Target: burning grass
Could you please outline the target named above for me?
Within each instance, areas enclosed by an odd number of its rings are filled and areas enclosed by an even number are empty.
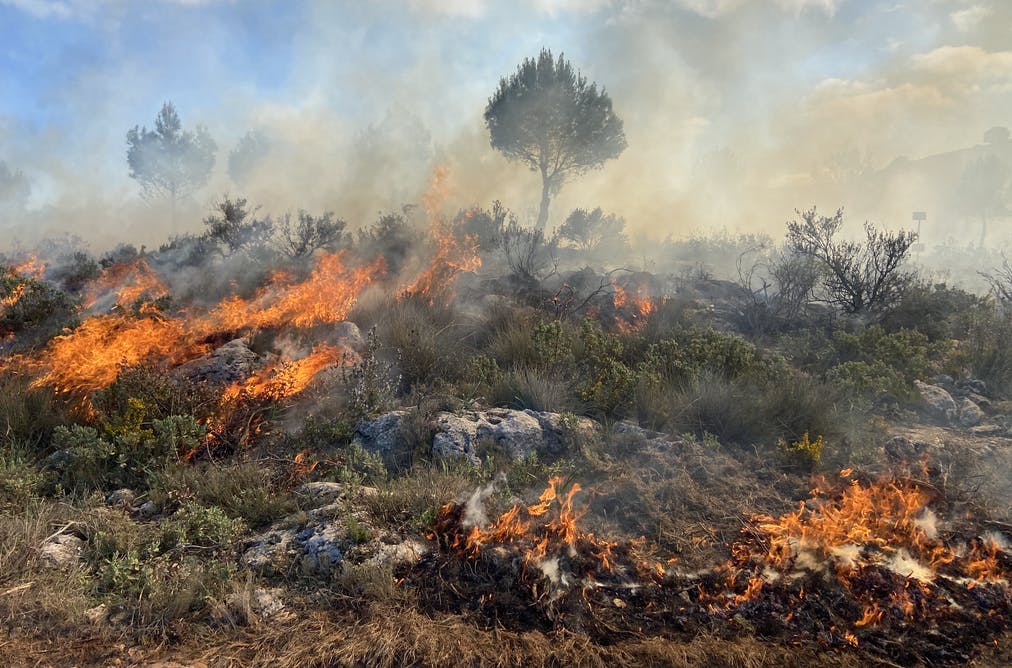
[[[1007,632],[1012,608],[1012,558],[1001,538],[942,532],[930,507],[936,496],[923,486],[900,480],[861,482],[845,471],[844,484],[801,503],[798,510],[778,516],[754,516],[746,522],[739,539],[727,546],[732,558],[724,564],[697,572],[682,572],[676,555],[665,559],[645,538],[603,540],[577,526],[589,509],[574,509],[574,498],[582,489],[574,482],[564,494],[561,479],[555,477],[534,505],[514,505],[492,522],[480,523],[474,510],[479,493],[466,504],[452,503],[442,507],[432,534],[444,552],[422,579],[434,587],[442,576],[465,583],[451,588],[451,606],[445,604],[446,591],[428,600],[444,600],[443,609],[474,614],[492,624],[505,624],[508,628],[569,629],[606,644],[629,633],[668,638],[682,634],[712,633],[734,638],[753,634],[790,643],[812,638],[828,650],[861,648],[880,658],[905,663],[951,664],[968,660],[979,646]],[[957,630],[974,627],[972,638]]]

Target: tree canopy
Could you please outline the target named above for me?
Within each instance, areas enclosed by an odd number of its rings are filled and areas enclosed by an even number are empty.
[[[177,200],[206,185],[215,161],[216,144],[203,126],[197,126],[194,131],[185,131],[174,106],[171,102],[165,102],[156,118],[154,131],[137,125],[127,133],[127,158],[130,169],[130,177],[139,181],[144,197],[170,197],[174,209]]]
[[[550,50],[543,49],[537,58],[525,59],[514,74],[501,79],[498,88],[487,104],[484,116],[490,134],[491,146],[512,160],[521,161],[542,175],[542,196],[537,227],[543,228],[547,222],[549,201],[569,176],[581,174],[619,156],[627,145],[622,122],[613,111],[611,99],[604,90],[589,82],[561,55],[554,60]]]

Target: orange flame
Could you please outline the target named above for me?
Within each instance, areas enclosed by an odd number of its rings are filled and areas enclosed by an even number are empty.
[[[242,384],[236,383],[226,389],[223,396],[226,401],[235,399],[242,394],[256,398],[266,398],[278,400],[296,395],[304,390],[322,370],[345,359],[346,355],[340,348],[322,343],[307,356],[297,360],[270,366],[252,375]]]
[[[115,305],[120,308],[128,308],[142,301],[150,302],[169,295],[169,290],[144,259],[139,259],[134,262],[113,265],[104,270],[99,278],[90,284],[84,300],[85,308],[91,309],[110,295],[115,295]]]
[[[13,272],[22,276],[41,281],[45,274],[46,269],[46,265],[42,262],[34,255],[30,255],[29,257],[13,267]]]

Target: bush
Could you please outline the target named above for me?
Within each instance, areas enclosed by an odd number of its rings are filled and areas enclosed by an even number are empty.
[[[162,544],[166,549],[184,545],[191,545],[208,548],[223,548],[232,544],[246,529],[246,525],[241,519],[229,517],[223,509],[215,506],[205,506],[195,503],[185,503],[163,524]]]
[[[228,517],[241,519],[253,527],[263,526],[294,511],[295,504],[278,484],[269,469],[254,463],[247,463],[232,465],[218,465],[210,463],[202,463],[197,465],[170,467],[154,478],[150,499],[160,506],[198,504],[220,508]]]
[[[9,372],[0,372],[0,446],[9,445],[16,445],[34,450],[43,450],[49,443],[54,429],[58,426],[66,424],[69,420],[65,407],[54,399],[52,391],[47,388],[32,388],[30,379],[25,375]]]
[[[16,337],[15,342],[19,347],[26,348],[41,344],[74,323],[76,311],[74,300],[67,294],[44,282],[16,274],[8,268],[0,267],[0,341],[12,334]]]
[[[130,430],[126,428],[115,430],[102,437],[93,427],[79,425],[57,427],[53,434],[53,447],[66,453],[61,467],[61,484],[66,488],[77,491],[126,487],[135,488],[148,486],[153,475],[178,458],[178,453],[193,451],[198,447],[207,429],[188,416],[171,416],[162,420],[152,420],[150,429]]]

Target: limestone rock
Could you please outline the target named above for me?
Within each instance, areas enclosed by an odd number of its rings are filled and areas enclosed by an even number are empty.
[[[80,561],[81,551],[85,542],[77,536],[63,533],[50,538],[41,546],[40,555],[44,564],[51,568],[61,568],[76,564]]]
[[[981,408],[971,400],[967,398],[961,402],[959,409],[958,418],[960,426],[968,428],[976,426],[983,422],[986,416]]]
[[[236,339],[227,343],[204,356],[180,366],[175,372],[188,379],[199,382],[205,382],[215,385],[227,385],[244,380],[262,366],[263,360],[260,355],[253,351],[245,339]]]
[[[922,396],[922,403],[931,416],[939,420],[950,422],[958,417],[956,404],[950,393],[938,385],[929,385],[919,381],[915,381],[916,386]]]

